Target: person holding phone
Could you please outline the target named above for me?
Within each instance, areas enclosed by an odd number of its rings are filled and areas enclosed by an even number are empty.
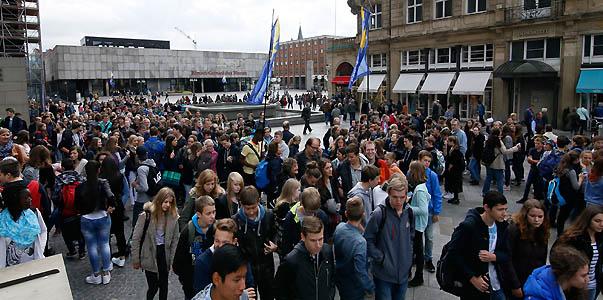
[[[463,293],[460,299],[470,299],[474,300],[483,299],[502,300],[506,299],[505,291],[509,291],[509,287],[503,285],[506,281],[504,271],[509,264],[508,235],[508,224],[505,219],[508,207],[506,197],[498,191],[490,191],[485,194],[482,207],[470,209],[464,221],[454,230],[449,246],[448,254],[455,269],[459,281],[463,282]]]

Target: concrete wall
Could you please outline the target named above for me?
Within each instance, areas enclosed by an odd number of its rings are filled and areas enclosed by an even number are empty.
[[[259,53],[242,53],[157,49],[127,48],[99,47],[73,46],[56,46],[55,48],[45,53],[46,71],[46,81],[82,79],[110,79],[112,72],[115,79],[141,78],[148,79],[173,78],[220,78],[224,76],[228,78],[254,78],[258,76],[267,58],[267,54]]]
[[[0,57],[0,73],[2,74],[0,78],[0,115],[3,119],[5,116],[5,109],[11,107],[15,109],[15,111],[23,114],[25,121],[29,122],[29,108],[27,98],[26,58],[8,58]]]

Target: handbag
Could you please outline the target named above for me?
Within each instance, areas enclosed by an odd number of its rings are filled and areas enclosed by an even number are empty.
[[[181,173],[173,171],[169,171],[167,170],[163,172],[162,176],[162,180],[166,185],[173,186],[178,186],[180,185]]]

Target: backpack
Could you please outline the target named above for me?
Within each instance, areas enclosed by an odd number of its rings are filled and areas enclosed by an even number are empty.
[[[143,164],[140,166],[147,166],[149,169],[147,176],[147,181],[148,189],[145,193],[149,196],[151,197],[155,196],[162,187],[162,177],[161,173],[158,168],[150,165]]]
[[[486,144],[483,150],[481,161],[485,166],[490,166],[495,160],[498,155],[496,154],[495,153],[495,147],[488,144]]]
[[[552,180],[554,176],[553,175],[554,171],[557,167],[561,159],[561,155],[555,151],[552,151],[551,153],[541,160],[538,164],[538,169],[539,173],[544,179],[548,181]]]
[[[443,154],[440,150],[436,149],[434,149],[435,155],[436,160],[437,158],[437,166],[436,166],[434,171],[440,176],[444,174],[445,168],[445,158]]]
[[[457,296],[461,296],[463,291],[463,283],[455,278],[456,273],[454,269],[454,265],[451,264],[449,255],[450,241],[444,245],[440,259],[437,263],[436,270],[436,279],[440,287],[440,289],[446,292]]]
[[[66,184],[61,187],[60,196],[62,206],[61,213],[62,218],[64,219],[75,216],[79,213],[75,207],[75,201],[76,189],[80,184],[79,180],[71,183]]]
[[[46,218],[46,217],[50,216],[51,212],[51,201],[48,196],[45,190],[44,185],[40,184],[37,180],[31,180],[27,187],[30,192],[32,200],[32,206],[36,208],[41,212],[42,216]]]
[[[259,189],[263,189],[267,187],[270,183],[270,181],[268,175],[268,161],[264,158],[257,166],[255,171],[255,175],[256,187]]]
[[[547,190],[546,199],[549,204],[560,206],[565,206],[566,202],[565,198],[561,195],[559,188],[560,184],[560,178],[556,176],[551,180],[549,181]]]

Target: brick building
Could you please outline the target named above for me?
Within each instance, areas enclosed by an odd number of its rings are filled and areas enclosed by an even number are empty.
[[[337,37],[325,35],[307,38],[303,38],[300,26],[300,31],[298,35],[298,39],[280,43],[280,48],[277,54],[273,69],[273,77],[280,81],[281,88],[309,90],[314,89],[326,89],[329,75],[328,72],[326,47]]]
[[[443,105],[452,104],[463,118],[475,117],[477,101],[482,101],[489,113],[500,120],[513,111],[522,115],[530,103],[536,111],[546,110],[550,121],[559,125],[566,108],[572,109],[579,105],[591,108],[603,99],[603,68],[603,0],[510,0],[411,0],[405,1],[377,0],[371,22],[368,59],[372,72],[369,89],[372,93],[381,92],[389,99],[406,102],[411,110],[421,108],[430,113],[433,100],[438,98]],[[342,71],[354,64],[359,40],[355,38],[335,40],[329,51],[330,72],[345,75]],[[350,0],[349,4],[353,12],[358,13],[360,0]]]

